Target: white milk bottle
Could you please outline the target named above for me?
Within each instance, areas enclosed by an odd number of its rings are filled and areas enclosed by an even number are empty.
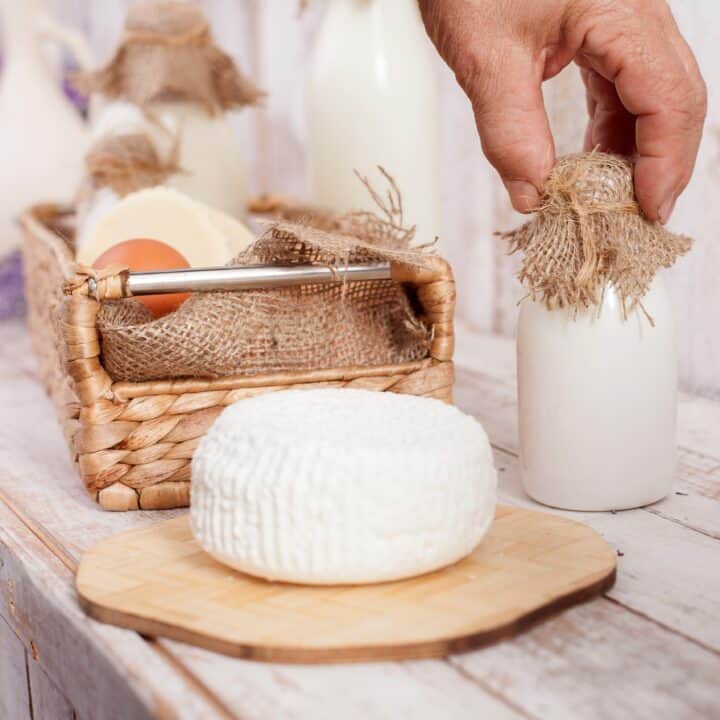
[[[645,218],[635,196],[633,163],[628,157],[597,152],[559,157],[546,182],[536,216],[506,236],[512,249],[523,254],[519,277],[529,293],[521,305],[518,329],[518,384],[520,455],[523,486],[530,496],[547,505],[571,510],[602,511],[640,507],[660,500],[670,492],[676,469],[676,409],[678,366],[671,304],[660,274],[691,248],[691,240]]]
[[[579,311],[570,308],[548,310],[543,303],[527,299],[521,303],[517,340],[518,355],[519,428],[522,482],[527,493],[542,504],[564,509],[596,511],[641,507],[661,499],[670,492],[676,470],[676,405],[678,372],[672,309],[662,278],[657,275],[641,303],[625,320],[619,297],[612,285],[606,284],[601,304]]]
[[[376,166],[382,166],[395,180],[402,194],[405,225],[417,225],[416,243],[432,242],[440,232],[439,179],[438,98],[430,42],[425,32],[416,0],[329,0],[319,33],[308,84],[307,97],[310,195],[314,203],[340,212],[357,209],[377,210],[367,191],[354,175],[354,170],[373,181],[377,178]]]
[[[182,171],[172,175],[167,184],[193,197],[238,218],[245,217],[247,191],[243,148],[235,136],[228,117],[230,111],[255,104],[263,94],[239,69],[232,58],[216,45],[210,26],[201,9],[193,3],[173,2],[156,3],[144,2],[130,6],[121,43],[108,63],[103,67],[83,75],[77,82],[85,92],[104,97],[105,105],[95,119],[94,138],[131,133],[143,133],[151,139],[163,161],[176,163]]]
[[[150,139],[163,160],[175,162],[181,170],[162,183],[239,219],[246,216],[247,184],[244,150],[236,136],[226,113],[210,114],[197,102],[163,101],[148,103],[143,109],[123,99],[106,103],[93,126],[93,139],[96,141],[108,135],[121,135],[125,133],[143,133]]]

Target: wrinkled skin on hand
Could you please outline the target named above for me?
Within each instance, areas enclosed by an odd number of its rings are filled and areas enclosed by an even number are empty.
[[[472,102],[484,152],[505,183],[514,207],[521,212],[532,211],[555,159],[555,150],[540,86],[574,61],[579,67],[586,87],[589,118],[584,148],[631,155],[636,159],[635,175],[636,197],[649,220],[668,221],[677,199],[688,184],[694,168],[707,109],[707,90],[694,56],[678,28],[665,0],[419,0],[426,27],[435,44]]]

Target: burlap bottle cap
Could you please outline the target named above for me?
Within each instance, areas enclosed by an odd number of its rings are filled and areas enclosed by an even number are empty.
[[[674,234],[658,223],[651,223],[643,216],[635,198],[632,163],[627,159],[616,155],[595,152],[559,158],[546,184],[539,209],[533,219],[514,231],[502,234],[510,241],[511,251],[521,251],[524,255],[518,276],[534,299],[543,301],[548,308],[572,308],[579,310],[600,303],[606,283],[611,283],[617,291],[626,314],[639,305],[659,269],[670,266],[691,247],[692,241],[687,237]]]
[[[136,191],[161,184],[172,175],[181,171],[175,160],[163,161],[149,137],[141,133],[118,135],[108,135],[101,138],[92,146],[86,157],[86,183],[91,189],[110,188],[118,195],[122,197]]]
[[[199,102],[210,114],[256,103],[264,95],[252,81],[241,73],[231,58],[214,44],[210,28],[200,9],[193,4],[171,0],[135,3],[129,10],[123,38],[114,56],[105,67],[96,71],[78,74],[75,78],[76,87],[86,93],[99,93],[111,98],[124,98],[143,108],[150,102],[165,100],[178,100]]]

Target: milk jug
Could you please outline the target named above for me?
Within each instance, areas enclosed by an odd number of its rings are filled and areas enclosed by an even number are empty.
[[[376,168],[379,164],[394,178],[402,194],[405,225],[417,225],[416,243],[432,242],[440,231],[438,104],[430,42],[425,32],[416,0],[329,0],[319,32],[307,89],[309,184],[311,199],[314,203],[340,212],[355,209],[377,210],[365,187],[355,176],[354,170],[374,182],[379,178]]]
[[[256,104],[263,94],[239,69],[233,59],[216,45],[211,28],[200,7],[194,3],[169,1],[160,3],[140,2],[129,7],[122,39],[111,60],[103,67],[80,78],[79,86],[89,94],[102,96],[107,102],[95,121],[95,139],[108,134],[144,133],[152,140],[163,161],[176,163],[182,170],[173,176],[169,184],[199,200],[237,217],[245,216],[247,191],[243,149],[233,131],[228,116],[229,111]]]
[[[91,61],[90,51],[80,35],[60,25],[47,13],[44,0],[0,0],[0,4],[6,59],[0,82],[0,189],[0,259],[19,244],[20,234],[17,219],[28,206],[41,201],[69,201],[82,174],[83,158],[89,137],[88,128],[79,114],[62,92],[58,79],[46,63],[41,52],[40,41],[46,38],[58,43],[70,51],[82,67]]]

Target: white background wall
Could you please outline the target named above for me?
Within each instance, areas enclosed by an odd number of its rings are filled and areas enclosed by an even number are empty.
[[[468,103],[449,72],[438,59],[437,81],[440,87],[442,107],[443,193],[444,224],[441,249],[455,266],[460,288],[459,312],[465,320],[482,330],[513,334],[517,301],[522,292],[514,276],[518,258],[508,257],[502,242],[493,237],[493,231],[512,227],[521,219],[511,211],[505,193],[482,155]],[[697,239],[693,252],[670,271],[669,278],[677,315],[683,382],[687,388],[720,397],[720,172],[720,3],[716,0],[670,0],[678,21],[696,52],[710,88],[710,114],[695,179],[678,206],[671,226]],[[299,18],[296,0],[204,0],[219,41],[270,94],[263,109],[244,112],[236,122],[248,149],[254,190],[276,190],[304,194],[303,114],[302,110],[303,70],[312,47],[313,30],[317,22],[318,8]],[[577,72],[571,68],[546,85],[546,94],[559,153],[579,150],[584,128],[584,101]],[[115,44],[128,0],[54,0],[58,13],[87,30],[99,55],[106,58]]]

